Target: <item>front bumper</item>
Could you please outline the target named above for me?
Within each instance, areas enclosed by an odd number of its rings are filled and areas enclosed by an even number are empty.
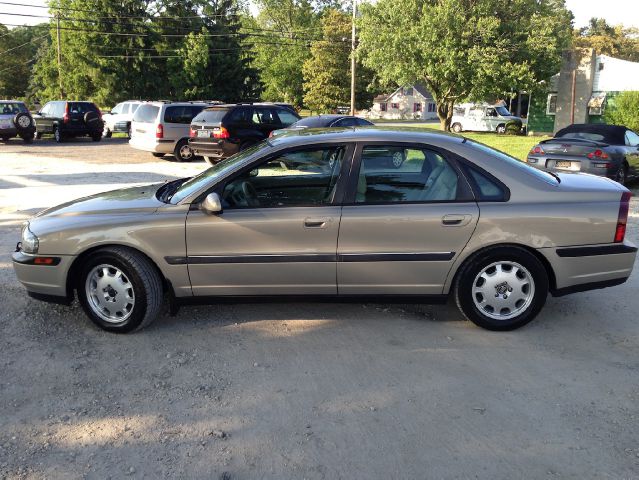
[[[602,160],[596,160],[578,156],[570,156],[562,157],[558,155],[549,155],[543,156],[529,155],[526,161],[529,165],[539,169],[562,173],[587,173],[600,176],[604,176],[612,179],[616,179],[621,163],[612,159]],[[557,162],[569,162],[569,165],[559,167]]]
[[[75,257],[66,255],[57,255],[53,256],[43,255],[30,255],[20,251],[15,251],[12,256],[14,270],[18,279],[25,287],[30,294],[36,294],[56,297],[69,298],[70,293],[67,288],[67,280],[68,272],[72,264]],[[35,264],[36,258],[55,258],[54,264]]]

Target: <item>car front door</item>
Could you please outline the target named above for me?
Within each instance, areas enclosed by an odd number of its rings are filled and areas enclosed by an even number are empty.
[[[263,295],[336,294],[336,253],[341,211],[341,197],[353,150],[350,144],[307,147],[285,151],[261,160],[215,188],[222,199],[223,211],[217,215],[209,215],[196,208],[190,210],[186,221],[187,262],[194,295]]]
[[[36,128],[38,133],[52,133],[52,114],[53,106],[55,102],[48,102],[41,109],[34,117],[36,124]]]
[[[445,152],[419,145],[383,144],[367,144],[358,146],[351,180],[343,208],[338,245],[338,262],[337,266],[338,294],[343,295],[442,295],[446,278],[456,258],[468,242],[478,220],[479,210],[467,183],[456,165]],[[391,156],[399,148],[403,148],[405,160],[398,169],[389,162],[379,162],[380,150],[387,149]]]

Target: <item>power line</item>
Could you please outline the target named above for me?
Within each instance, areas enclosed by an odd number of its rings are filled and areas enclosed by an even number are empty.
[[[15,47],[9,49],[2,52],[0,52],[0,56],[6,55],[5,54],[13,51],[28,45],[36,41],[43,39],[48,36],[48,34],[40,37],[37,37],[30,40],[29,41]]]

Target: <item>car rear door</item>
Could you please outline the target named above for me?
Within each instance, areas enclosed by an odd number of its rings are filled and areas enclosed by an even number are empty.
[[[358,145],[340,225],[337,272],[338,290],[339,295],[442,295],[446,278],[456,258],[468,242],[475,228],[479,215],[479,210],[469,186],[453,160],[444,152],[422,145],[379,143]],[[392,162],[380,162],[380,151],[386,149],[391,157],[399,148],[403,149],[405,160],[398,169]]]
[[[216,187],[223,201],[223,211],[217,215],[209,215],[196,208],[190,208],[186,221],[187,261],[194,295],[261,295],[336,294],[336,252],[341,210],[340,199],[353,150],[350,144],[298,148],[275,154],[258,162]]]
[[[625,156],[629,166],[629,172],[633,175],[639,175],[639,135],[633,131],[627,129],[625,136],[626,150],[626,154]]]

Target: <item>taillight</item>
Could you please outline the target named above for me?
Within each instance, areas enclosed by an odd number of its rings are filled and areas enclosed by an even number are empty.
[[[69,113],[69,105],[67,102],[65,105],[65,111],[63,117],[63,123],[67,124],[70,120]]]
[[[590,159],[608,159],[609,157],[607,153],[599,149],[597,149],[592,152],[591,152],[586,156]]]
[[[622,243],[624,240],[626,231],[626,227],[629,210],[630,199],[632,195],[630,192],[624,192],[622,195],[619,208],[618,219],[616,228],[615,232],[614,243]]]
[[[189,133],[189,137],[192,138],[196,137],[196,130],[195,130],[192,128],[190,128]]]
[[[163,124],[158,124],[156,128],[156,138],[161,139],[163,138]]]
[[[269,138],[272,138],[274,135],[274,131],[271,131],[269,134]]]
[[[219,127],[219,129],[213,131],[213,138],[222,139],[226,139],[230,138],[230,135],[228,131],[225,127]]]
[[[541,146],[537,145],[539,146],[535,146],[532,150],[531,148],[530,154],[543,154],[545,153]]]

